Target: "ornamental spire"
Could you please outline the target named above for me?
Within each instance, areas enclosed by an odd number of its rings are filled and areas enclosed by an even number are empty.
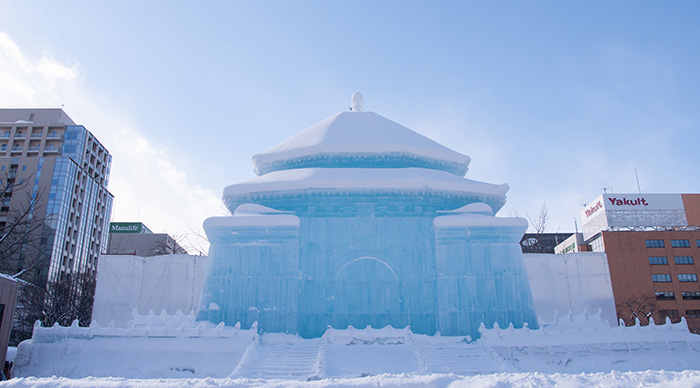
[[[363,96],[360,92],[356,92],[352,95],[351,100],[351,111],[358,112],[362,112],[364,108],[363,107],[364,101]]]

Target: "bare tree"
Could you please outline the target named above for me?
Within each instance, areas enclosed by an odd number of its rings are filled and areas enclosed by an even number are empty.
[[[548,224],[549,216],[548,207],[546,201],[543,201],[540,206],[534,218],[528,215],[527,218],[531,226],[537,234],[542,234],[546,231]]]
[[[210,243],[207,237],[189,227],[190,232],[186,238],[187,245],[186,245],[188,252],[194,252],[198,255],[202,256],[206,256],[207,248],[204,247]]]
[[[508,209],[508,217],[520,217],[520,212],[511,204]]]
[[[20,282],[11,342],[15,344],[31,337],[34,323],[39,320],[44,327],[51,326],[55,323],[65,326],[70,325],[76,318],[81,326],[87,326],[91,321],[93,303],[96,284],[95,278],[86,273],[79,273],[75,274],[67,274],[60,280],[47,282],[46,287],[40,287],[27,282]]]
[[[656,296],[638,296],[636,297],[630,298],[617,304],[616,308],[618,319],[622,319],[627,326],[634,325],[635,321],[639,321],[641,325],[648,325],[651,319],[657,312]]]
[[[0,272],[8,274],[18,274],[24,278],[33,280],[38,275],[37,270],[47,267],[50,257],[46,254],[42,254],[41,241],[48,238],[44,234],[45,218],[36,216],[43,213],[43,209],[38,209],[42,196],[42,192],[33,192],[28,184],[31,180],[31,176],[16,183],[14,174],[6,174],[0,178],[0,217],[4,219],[0,224]],[[9,205],[11,200],[13,206]]]
[[[186,239],[184,235],[174,235],[173,237],[166,235],[163,239],[157,242],[154,248],[155,255],[176,254],[188,254],[188,250],[183,247],[182,245]]]

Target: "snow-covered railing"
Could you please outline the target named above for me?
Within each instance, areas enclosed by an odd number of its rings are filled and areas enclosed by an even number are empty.
[[[385,345],[398,344],[405,344],[413,333],[409,327],[398,329],[389,325],[385,327],[376,329],[368,326],[364,329],[357,329],[350,325],[347,329],[333,329],[330,325],[322,337],[328,343],[336,344],[353,345],[358,344],[381,344]]]
[[[244,370],[252,364],[253,360],[258,348],[260,341],[260,337],[257,332],[257,321],[251,329],[251,330],[255,329],[255,334],[251,338],[251,343],[246,349],[237,365],[228,377],[231,378],[235,378],[240,377]]]
[[[328,330],[327,330],[322,337],[322,340],[317,353],[317,358],[312,370],[313,371],[312,376],[322,378],[326,376],[326,369],[327,365],[326,360],[326,354],[329,341],[329,337],[327,336]]]
[[[252,340],[257,338],[257,322],[254,322],[250,329],[241,329],[239,322],[233,327],[225,326],[223,322],[217,325],[207,322],[184,321],[178,325],[173,324],[173,321],[161,321],[165,323],[149,322],[137,326],[132,320],[126,328],[115,328],[112,323],[106,327],[100,326],[94,321],[87,327],[81,327],[76,319],[70,326],[62,326],[55,324],[51,327],[42,327],[38,320],[34,325],[32,338],[33,342],[53,342],[68,338],[83,339],[88,339],[96,337],[133,337],[156,338],[243,338],[248,337]]]
[[[640,338],[644,338],[644,342],[654,342],[687,341],[700,342],[700,336],[690,334],[684,317],[679,323],[672,323],[668,317],[663,325],[656,325],[652,318],[649,325],[642,326],[638,321],[632,326],[620,326],[612,327],[607,324],[594,324],[602,318],[600,313],[593,315],[584,314],[576,316],[557,317],[556,322],[540,323],[540,329],[533,330],[528,327],[526,322],[522,328],[515,329],[512,323],[506,328],[500,328],[497,322],[490,330],[482,323],[479,329],[481,336],[480,342],[488,346],[547,346],[552,344],[561,345],[572,345],[583,344],[639,342]],[[641,333],[653,333],[653,335],[646,335]],[[592,321],[585,325],[585,321]]]
[[[140,315],[137,309],[133,309],[132,314],[132,320],[128,322],[127,327],[153,327],[164,326],[169,322],[172,327],[179,327],[186,323],[190,324],[195,322],[195,312],[193,311],[188,314],[184,314],[181,310],[178,309],[175,314],[171,315],[166,312],[166,310],[162,310],[160,314],[156,315],[152,309],[147,315]]]

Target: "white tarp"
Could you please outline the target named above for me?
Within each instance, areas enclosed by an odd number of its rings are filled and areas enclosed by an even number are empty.
[[[92,319],[103,325],[108,325],[112,320],[116,327],[125,327],[132,316],[132,312],[135,308],[140,315],[147,315],[151,309],[158,315],[163,309],[169,314],[174,314],[180,309],[185,315],[197,309],[205,273],[206,256],[179,255],[166,255],[147,257],[128,255],[103,255],[100,257]]]
[[[572,253],[556,255],[552,254],[524,254],[523,258],[525,263],[537,313],[544,321],[552,321],[556,310],[560,316],[566,316],[570,310],[574,314],[582,314],[585,310],[590,314],[595,314],[601,308],[603,317],[612,326],[617,325],[616,312],[606,254],[597,252],[586,252],[582,253]]]

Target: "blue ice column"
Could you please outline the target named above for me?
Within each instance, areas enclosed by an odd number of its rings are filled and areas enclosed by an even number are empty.
[[[482,321],[488,329],[496,322],[503,328],[511,323],[518,329],[526,322],[534,329],[539,327],[520,247],[518,243],[527,228],[527,221],[517,218],[500,218],[476,214],[461,215],[436,217],[434,224],[436,251],[438,318],[438,326],[442,335],[469,335],[475,338],[479,337],[478,329]]]
[[[207,320],[215,323],[222,322],[231,327],[240,321],[242,328],[249,328],[256,320],[266,331],[295,333],[297,329],[297,322],[299,239],[298,217],[292,215],[274,216],[257,215],[252,223],[245,217],[237,216],[211,218],[205,221],[204,227],[211,244],[197,320]],[[286,221],[279,224],[280,217]],[[266,225],[265,218],[271,219]],[[298,223],[289,222],[290,218]]]

